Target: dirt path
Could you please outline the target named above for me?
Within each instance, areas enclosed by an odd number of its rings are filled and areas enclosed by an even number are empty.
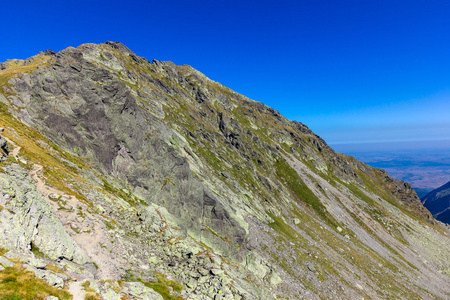
[[[30,172],[30,175],[34,180],[36,184],[37,189],[43,196],[47,198],[50,194],[57,194],[61,196],[65,194],[54,188],[50,187],[46,185],[45,184],[44,180],[41,179],[43,167],[41,165],[35,164],[34,164]],[[70,197],[77,199],[75,197],[71,196]]]
[[[36,185],[37,190],[52,207],[53,214],[64,224],[65,230],[86,253],[98,267],[98,271],[96,275],[96,279],[120,279],[120,267],[126,262],[120,257],[111,258],[113,257],[106,249],[105,244],[110,242],[111,238],[104,224],[102,216],[93,212],[87,205],[72,195],[68,195],[62,191],[59,190],[46,184],[43,172],[43,166],[38,164],[33,164],[29,173]],[[6,137],[8,144],[14,147],[10,154],[23,163],[31,163],[24,160],[19,154],[21,147]],[[79,281],[73,282],[69,285],[74,292],[81,290],[81,280],[86,278],[78,278]],[[84,299],[84,291],[80,294],[78,291],[77,297],[74,293],[74,299]]]
[[[68,291],[73,295],[73,300],[83,300],[85,299],[85,295],[86,293],[83,288],[82,285],[84,281],[75,281],[77,282],[72,282],[70,283]]]
[[[74,196],[68,195],[57,189],[47,186],[44,181],[42,172],[43,166],[34,163],[30,172],[30,176],[34,179],[37,189],[46,199],[52,206],[55,214],[65,225],[66,230],[78,244],[99,267],[99,271],[97,275],[98,279],[118,279],[118,262],[110,260],[111,255],[102,245],[109,241],[110,237],[106,234],[106,230],[100,216],[89,213],[88,207]],[[61,197],[65,202],[64,206],[74,208],[71,210],[59,209],[59,203],[49,199],[51,195]],[[83,210],[83,218],[78,215],[80,210]],[[77,234],[73,228],[76,228]]]

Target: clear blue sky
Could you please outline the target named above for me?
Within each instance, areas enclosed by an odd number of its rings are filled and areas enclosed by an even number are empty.
[[[273,107],[289,118],[303,122],[331,144],[355,142],[414,141],[450,139],[450,1],[372,1],[356,0],[322,1],[318,0],[302,1],[113,1],[3,1],[0,5],[2,28],[0,32],[0,62],[10,58],[25,58],[47,49],[58,50],[88,42],[98,43],[110,40],[122,42],[139,55],[149,59],[170,60],[178,64],[189,64],[206,74],[210,78],[254,99]]]

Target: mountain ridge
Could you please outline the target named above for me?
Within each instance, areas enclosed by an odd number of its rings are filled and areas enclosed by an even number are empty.
[[[448,275],[449,252],[434,256],[448,239],[445,228],[435,221],[408,184],[392,178],[383,170],[372,168],[351,157],[336,153],[304,124],[288,120],[275,110],[232,91],[188,66],[141,58],[119,42],[108,42],[104,44],[85,44],[56,53],[47,51],[25,61],[11,60],[0,65],[2,126],[13,147],[21,147],[15,162],[8,159],[5,180],[31,165],[42,165],[42,178],[60,193],[55,202],[62,207],[56,214],[65,224],[65,228],[100,268],[89,275],[73,267],[72,276],[98,283],[97,293],[103,296],[108,288],[100,279],[135,281],[140,276],[151,281],[162,274],[180,282],[184,288],[179,295],[186,298],[267,299],[278,296],[297,298],[339,297],[404,298],[408,295],[445,298],[449,294]],[[434,281],[431,288],[418,279],[416,270]],[[69,217],[74,206],[79,208],[79,217]],[[1,205],[13,211],[17,209],[3,199]],[[113,241],[118,247],[97,242],[102,239]],[[1,246],[13,251],[12,246],[0,238]],[[48,194],[40,200],[56,205]],[[423,263],[417,253],[427,258],[432,264]],[[424,249],[421,238],[432,246]],[[26,245],[16,246],[17,250],[26,251]],[[98,241],[87,246],[89,238]],[[96,253],[114,257],[109,260]]]
[[[430,192],[423,197],[422,200],[423,205],[431,212],[436,219],[440,221],[445,223],[450,224],[450,182],[447,183],[436,189]]]

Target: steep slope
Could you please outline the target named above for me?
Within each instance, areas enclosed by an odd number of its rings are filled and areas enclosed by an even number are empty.
[[[55,241],[40,249],[41,258],[62,267],[69,276],[67,284],[73,289],[79,285],[69,279],[89,280],[92,291],[106,298],[133,296],[130,286],[142,283],[166,296],[199,299],[345,298],[450,298],[450,258],[448,230],[437,223],[408,184],[392,178],[382,170],[372,168],[350,157],[336,153],[319,137],[301,123],[288,120],[271,108],[238,94],[214,81],[187,65],[177,66],[170,62],[147,61],[116,41],[98,45],[86,44],[58,52],[46,51],[24,61],[12,60],[0,65],[1,125],[12,155],[2,165],[4,182],[13,182],[19,178],[39,194],[37,198],[52,205],[45,211],[60,220],[72,240],[87,257],[83,260],[68,260],[52,254],[66,235],[55,234]],[[30,222],[16,225],[31,234],[21,245],[0,237],[0,245],[21,257],[33,257],[33,241],[38,237]],[[18,191],[14,184],[2,187],[0,220],[10,220],[19,208],[7,190]]]
[[[442,186],[430,192],[422,198],[422,202],[425,207],[431,212],[436,219],[440,221],[445,223],[450,224],[450,181]]]

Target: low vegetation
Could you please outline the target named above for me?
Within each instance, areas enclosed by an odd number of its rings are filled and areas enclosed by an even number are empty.
[[[55,296],[62,300],[65,299],[72,299],[72,295],[67,291],[63,289],[58,289],[47,284],[44,280],[36,278],[33,273],[23,268],[19,263],[12,267],[6,267],[4,270],[0,271],[0,299],[5,300],[45,300],[49,296]]]
[[[164,299],[165,300],[181,300],[184,298],[180,297],[174,296],[171,293],[170,288],[175,292],[179,292],[183,289],[183,285],[175,281],[166,279],[165,275],[161,274],[157,274],[156,277],[157,281],[152,281],[144,282],[141,280],[146,286],[151,288],[160,294]]]

